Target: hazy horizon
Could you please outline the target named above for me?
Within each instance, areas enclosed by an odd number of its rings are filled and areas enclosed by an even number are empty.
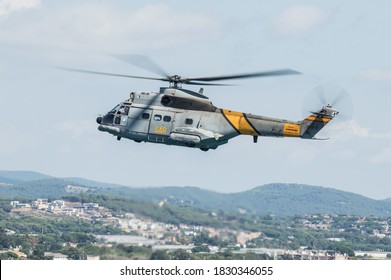
[[[9,178],[1,174],[3,172],[28,172],[37,173],[41,175],[50,177],[58,179],[70,179],[74,178],[79,179],[105,184],[112,185],[117,185],[122,187],[137,188],[167,188],[165,187],[172,188],[170,187],[177,188],[197,188],[203,190],[215,192],[225,194],[233,194],[242,192],[249,191],[256,188],[271,185],[280,185],[278,184],[289,185],[314,187],[318,187],[322,188],[335,190],[340,191],[344,191],[339,189],[332,186],[313,185],[297,183],[298,182],[289,182],[285,183],[279,182],[274,182],[252,186],[248,187],[249,188],[244,188],[239,191],[232,191],[226,192],[223,190],[218,190],[205,188],[194,185],[153,185],[143,186],[124,184],[119,184],[107,181],[98,181],[87,178],[81,177],[70,176],[60,177],[56,177],[49,174],[45,174],[41,172],[29,170],[0,170],[0,177]],[[345,191],[349,193],[355,194],[379,201],[384,200],[391,199],[391,197],[377,198],[373,198],[357,193],[353,191]]]

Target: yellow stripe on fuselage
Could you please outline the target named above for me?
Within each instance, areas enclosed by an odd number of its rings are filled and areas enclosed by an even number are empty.
[[[298,124],[286,123],[284,123],[283,134],[284,136],[289,137],[300,137],[300,127],[302,127]]]
[[[222,112],[228,121],[239,133],[247,135],[259,135],[247,120],[242,112],[238,112],[227,110],[222,109]]]
[[[308,117],[304,120],[311,121],[322,122],[327,123],[332,120],[331,119],[331,118],[324,117],[320,117],[312,115]]]

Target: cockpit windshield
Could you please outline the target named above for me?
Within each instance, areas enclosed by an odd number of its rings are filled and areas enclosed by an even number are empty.
[[[116,105],[111,111],[108,112],[114,114],[118,111],[119,107],[120,109],[120,104]]]
[[[118,105],[114,107],[110,112],[109,110],[109,114],[128,115],[129,113],[129,109],[130,107],[126,105],[120,104],[118,104]]]

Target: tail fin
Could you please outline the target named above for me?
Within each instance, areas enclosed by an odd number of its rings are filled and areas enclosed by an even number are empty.
[[[315,135],[329,123],[339,112],[332,108],[332,106],[328,105],[322,108],[319,112],[311,112],[312,114],[302,121],[301,122],[301,138],[310,139],[316,139]]]

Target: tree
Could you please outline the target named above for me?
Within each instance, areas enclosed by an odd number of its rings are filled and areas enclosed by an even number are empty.
[[[225,258],[223,259],[233,259],[234,255],[231,249],[227,249],[229,250],[226,250],[220,254]]]
[[[284,253],[284,255],[282,255],[279,257],[283,260],[293,260],[293,258],[291,254],[288,254]]]
[[[158,250],[153,252],[150,258],[150,260],[168,260],[169,258],[169,257],[166,251],[164,250]]]
[[[336,247],[335,251],[339,252],[339,253],[348,255],[350,257],[354,257],[355,255],[354,251],[350,246],[345,244],[341,244],[341,245]]]
[[[12,246],[12,238],[8,235],[6,234],[6,230],[2,228],[0,228],[0,248],[10,248],[8,247]]]
[[[261,254],[257,254],[253,252],[247,252],[244,254],[237,254],[237,258],[240,259],[238,258],[245,260],[266,260],[271,259],[268,254],[265,253]]]
[[[77,249],[79,248],[70,247],[66,247],[68,248],[64,248],[61,252],[66,255],[67,255],[69,259],[76,260],[82,260],[86,259],[86,255],[84,251]]]
[[[44,254],[44,250],[42,246],[37,246],[33,251],[32,256],[31,254],[30,259],[38,260],[42,260],[45,259]]]
[[[190,254],[185,251],[185,250],[180,249],[173,251],[172,259],[177,260],[189,260],[191,258]]]
[[[18,255],[12,252],[7,252],[5,253],[1,253],[0,256],[0,260],[11,260],[20,258],[18,256]]]
[[[195,253],[204,252],[209,253],[210,251],[209,247],[206,245],[200,245],[196,246],[192,248],[192,252]]]
[[[202,234],[193,237],[193,240],[194,244],[198,245],[207,244],[214,246],[220,245],[219,244],[217,236],[210,238],[207,233],[203,232],[200,233]]]

